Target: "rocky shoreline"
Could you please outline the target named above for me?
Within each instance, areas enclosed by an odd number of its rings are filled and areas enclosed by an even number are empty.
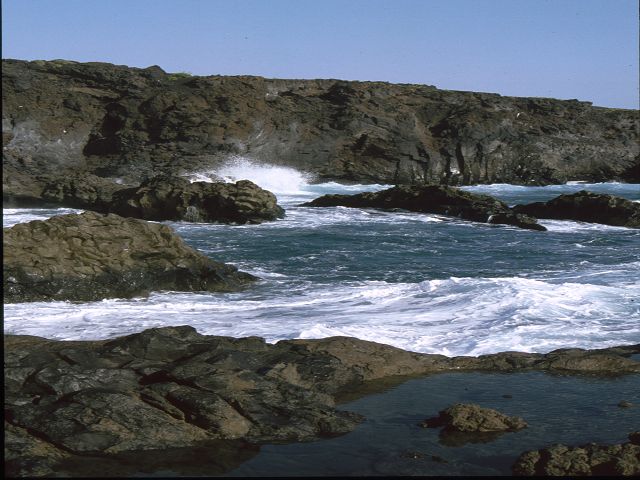
[[[382,344],[345,337],[334,337],[317,340],[285,340],[272,345],[257,337],[237,338],[200,335],[190,326],[150,329],[137,334],[101,341],[53,341],[38,337],[5,335],[5,471],[12,476],[51,475],[59,468],[80,468],[89,460],[118,463],[116,459],[156,451],[206,448],[207,442],[229,441],[247,456],[246,443],[306,441],[349,432],[362,420],[360,416],[336,409],[336,398],[365,389],[372,382],[452,371],[518,372],[536,370],[566,374],[617,375],[640,373],[640,362],[628,357],[640,353],[640,344],[595,350],[567,349],[541,354],[506,352],[476,357],[450,357],[409,352]],[[209,461],[224,463],[224,458]]]

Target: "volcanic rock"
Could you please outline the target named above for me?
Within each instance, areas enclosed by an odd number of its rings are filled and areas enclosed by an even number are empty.
[[[260,162],[273,162],[315,174],[320,179],[362,183],[408,184],[440,183],[453,184],[496,183],[537,184],[562,183],[568,180],[610,181],[640,181],[640,120],[636,110],[603,108],[575,100],[506,97],[497,94],[440,90],[433,86],[333,80],[286,80],[247,76],[196,76],[166,73],[156,66],[142,69],[96,62],[87,63],[59,60],[30,62],[6,59],[2,60],[3,164],[33,177],[77,169],[102,177],[122,178],[125,183],[135,185],[157,174],[182,175],[216,167],[234,155],[244,155]]]
[[[368,192],[352,195],[331,194],[322,196],[301,206],[319,207],[342,206],[360,208],[402,209],[422,213],[432,213],[453,216],[466,220],[496,224],[504,224],[516,226],[521,228],[545,231],[545,227],[537,223],[536,219],[526,215],[514,213],[505,203],[487,195],[477,194],[451,187],[439,185],[429,185],[425,186],[398,186],[378,192]]]
[[[317,340],[288,340],[272,345],[257,337],[239,338],[200,335],[190,326],[156,328],[111,340],[93,341],[56,341],[30,336],[4,335],[5,371],[5,472],[11,475],[46,475],[90,464],[112,468],[117,459],[136,465],[144,461],[151,468],[184,460],[187,447],[212,455],[211,461],[221,461],[219,450],[227,448],[232,464],[235,458],[248,458],[247,450],[230,444],[211,446],[210,441],[245,441],[256,442],[304,441],[349,432],[362,420],[359,415],[335,409],[335,398],[362,387],[367,382],[396,377],[447,371],[460,371],[460,366],[503,369],[506,363],[519,370],[548,369],[544,354],[499,353],[501,361],[490,361],[488,356],[474,364],[469,357],[448,358],[444,356],[407,352],[391,346],[345,337],[334,337]],[[640,345],[607,349],[607,355],[629,361],[615,373],[638,371],[639,363],[623,357],[640,351]],[[527,363],[521,360],[523,355],[533,355]],[[152,457],[154,451],[161,451],[154,463]],[[517,357],[518,361],[506,362],[508,357]],[[585,350],[583,355],[599,353]]]
[[[630,476],[640,475],[640,446],[630,443],[624,443],[610,446],[593,444],[571,447],[559,444],[543,449],[522,453],[512,468],[514,475],[534,476]]]
[[[128,298],[159,290],[204,291],[234,291],[256,278],[238,271],[235,267],[214,261],[189,247],[167,226],[134,219],[126,219],[113,214],[105,215],[92,212],[57,216],[44,221],[38,220],[3,229],[3,276],[4,298],[6,303],[33,301],[67,300],[87,301],[118,297]]]
[[[474,404],[456,404],[439,412],[438,416],[425,420],[421,425],[428,428],[433,428],[443,426],[445,431],[472,432],[495,432],[516,431],[527,427],[527,423],[522,418],[516,417],[509,417],[495,410],[478,406]]]
[[[546,202],[537,202],[525,205],[518,205],[513,208],[515,212],[528,215],[532,215],[541,218],[572,220],[635,228],[640,228],[640,203],[634,202],[624,198],[606,194],[599,194],[583,190],[573,194],[564,194]]]
[[[271,192],[264,190],[248,180],[241,180],[234,184],[220,182],[216,183],[200,182],[191,183],[186,179],[175,177],[158,176],[144,182],[138,187],[116,191],[108,207],[109,211],[122,216],[139,218],[147,220],[185,220],[194,222],[249,223],[260,223],[266,220],[274,220],[284,216],[284,211],[277,203],[277,199]]]

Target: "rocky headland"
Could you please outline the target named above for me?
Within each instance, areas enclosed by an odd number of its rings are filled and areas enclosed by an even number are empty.
[[[126,298],[142,295],[158,290],[202,291],[234,291],[257,279],[252,275],[237,271],[236,267],[215,261],[190,247],[168,226],[111,214],[105,215],[92,212],[58,216],[43,221],[38,220],[3,229],[3,286],[5,303],[62,300],[86,301],[117,297]]]
[[[257,161],[289,166],[314,174],[319,181],[400,184],[465,184],[486,183],[547,184],[575,180],[640,182],[640,119],[637,111],[596,107],[587,102],[541,98],[516,98],[484,93],[439,90],[433,86],[332,80],[283,80],[244,76],[195,76],[165,73],[158,65],[142,69],[96,62],[82,63],[61,60],[32,61],[2,60],[3,199],[15,201],[37,195],[52,177],[62,178],[79,172],[133,186],[159,174],[178,176],[216,167],[233,155],[245,155]]]
[[[569,349],[543,354],[508,352],[477,357],[451,357],[408,352],[386,345],[345,337],[334,337],[317,340],[285,340],[272,345],[257,337],[239,338],[200,335],[190,326],[155,328],[128,336],[102,341],[55,341],[37,337],[5,335],[5,472],[12,476],[45,475],[78,469],[90,462],[97,465],[122,464],[123,457],[134,466],[155,451],[158,466],[188,449],[208,449],[208,462],[225,464],[225,450],[213,442],[226,441],[226,447],[245,460],[252,454],[242,442],[304,441],[350,432],[363,418],[335,408],[336,399],[381,380],[451,371],[493,371],[508,372],[538,370],[568,374],[611,374],[640,373],[640,363],[627,357],[640,351],[640,345],[594,350]]]
[[[514,212],[507,204],[488,195],[476,194],[448,186],[432,185],[425,186],[398,186],[378,192],[366,192],[353,195],[331,194],[323,196],[301,205],[311,207],[322,207],[343,206],[357,208],[401,209],[415,212],[439,214],[456,217],[467,220],[495,224],[505,224],[527,229],[546,231],[545,227],[538,224],[536,219],[527,215]]]

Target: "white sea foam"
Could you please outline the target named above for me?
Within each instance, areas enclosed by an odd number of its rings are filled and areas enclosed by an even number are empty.
[[[335,182],[316,183],[313,174],[302,172],[291,167],[276,165],[258,161],[245,156],[232,156],[221,166],[207,170],[192,173],[187,176],[192,182],[197,181],[215,182],[216,181],[235,182],[239,180],[250,180],[261,187],[274,193],[280,201],[286,204],[294,204],[329,193],[355,193],[389,188],[391,185],[345,185]]]
[[[156,293],[147,299],[111,300],[82,304],[58,302],[6,305],[5,310],[5,331],[9,333],[38,335],[60,339],[97,339],[132,333],[150,327],[189,324],[206,334],[238,336],[259,335],[271,342],[289,338],[319,338],[332,335],[346,335],[379,342],[418,352],[476,355],[506,350],[545,351],[567,346],[596,347],[640,341],[640,281],[630,280],[615,286],[518,277],[496,278],[456,278],[429,280],[418,283],[390,283],[378,281],[288,287],[286,279],[273,277],[249,292],[226,294]]]
[[[68,339],[110,338],[158,326],[189,324],[206,334],[239,336],[260,335],[272,342],[288,338],[316,338],[334,335],[348,335],[393,345],[409,350],[450,355],[490,353],[507,349],[542,352],[569,346],[586,348],[640,342],[640,268],[637,232],[625,228],[566,221],[542,220],[549,230],[543,251],[554,255],[550,261],[533,260],[543,266],[520,276],[519,264],[527,269],[525,259],[540,252],[540,233],[466,222],[443,216],[361,209],[296,207],[302,202],[327,193],[350,193],[388,188],[388,185],[343,185],[336,183],[313,184],[307,176],[287,168],[264,165],[241,158],[209,174],[211,179],[223,177],[230,181],[247,178],[276,193],[288,214],[283,220],[248,226],[233,226],[171,222],[172,226],[189,241],[194,241],[203,252],[229,262],[231,251],[239,268],[259,276],[263,280],[243,292],[219,294],[165,292],[152,294],[148,299],[114,300],[87,303],[43,302],[5,305],[5,332]],[[361,259],[362,244],[375,249],[373,255],[406,255],[418,262],[441,262],[445,272],[487,253],[472,240],[501,242],[500,258],[492,258],[476,279],[464,276],[436,279],[431,275],[402,277],[401,281],[359,280],[337,274],[355,257]],[[58,214],[80,212],[72,209],[4,209],[4,226]],[[278,251],[275,263],[270,254],[245,256],[241,249],[266,249],[296,235],[296,253]],[[493,185],[493,194],[516,195],[528,203],[541,193],[533,187]],[[391,253],[385,250],[386,235],[402,235]],[[303,248],[307,240],[324,234],[321,248]],[[455,245],[442,257],[428,253],[444,244]],[[309,274],[280,267],[290,262],[311,269]],[[491,268],[511,263],[516,268],[501,276]],[[324,262],[323,255],[340,255],[344,262]],[[404,236],[423,239],[405,247]],[[624,248],[626,258],[620,262],[619,248]],[[376,238],[373,243],[358,243],[364,239]],[[559,186],[560,194],[573,186]],[[633,185],[624,191],[633,195]],[[602,187],[620,189],[619,184]]]
[[[266,189],[276,194],[295,194],[300,192],[312,181],[312,176],[290,167],[278,166],[259,162],[244,156],[232,156],[223,165],[217,168],[193,173],[188,176],[191,181],[216,181],[235,182],[239,180],[249,180]]]
[[[77,213],[82,213],[83,210],[67,208],[3,208],[3,227],[10,227],[19,223],[23,223],[35,220],[45,220],[53,216]]]

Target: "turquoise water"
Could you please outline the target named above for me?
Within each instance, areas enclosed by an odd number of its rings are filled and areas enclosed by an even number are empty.
[[[577,445],[592,442],[609,444],[625,442],[630,432],[640,429],[640,374],[611,378],[548,375],[540,372],[510,374],[480,373],[448,373],[409,381],[386,392],[369,396],[341,406],[341,408],[362,414],[367,418],[355,431],[341,437],[310,443],[262,446],[258,455],[227,474],[231,476],[279,476],[426,475],[489,475],[502,476],[511,474],[511,467],[520,453],[558,443]],[[438,429],[426,429],[416,426],[420,421],[457,402],[472,403],[524,418],[530,426],[520,431],[506,433],[489,442],[456,444],[454,440],[441,439]],[[636,405],[630,408],[617,407],[619,400],[628,400]]]

